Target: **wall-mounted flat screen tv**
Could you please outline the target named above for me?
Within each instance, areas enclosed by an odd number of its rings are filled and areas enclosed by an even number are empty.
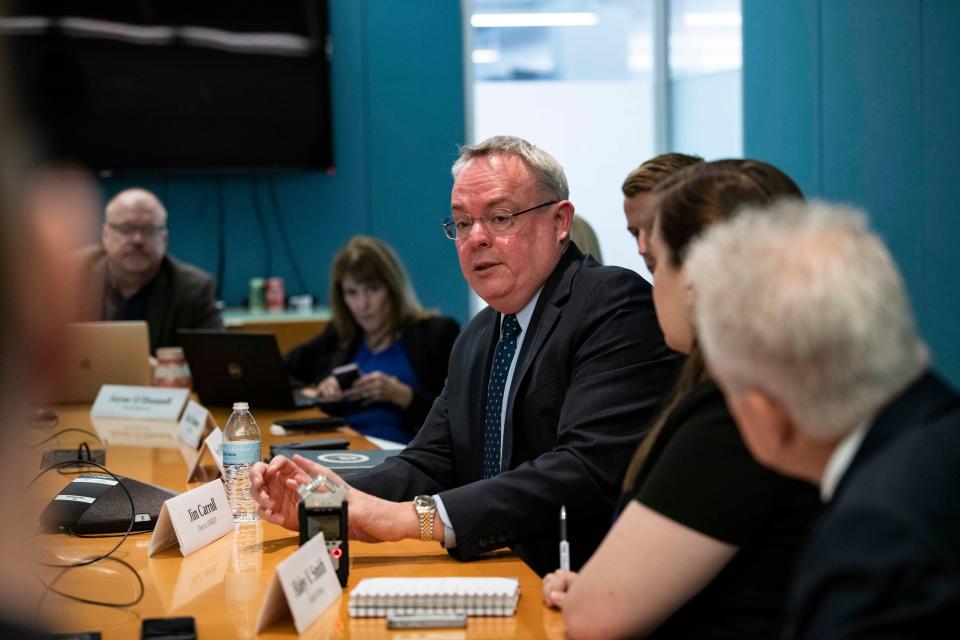
[[[100,171],[151,170],[212,170],[290,168],[333,169],[329,64],[332,52],[326,0],[286,0],[275,2],[247,0],[67,0],[10,2],[0,25],[8,43],[19,108],[46,158],[74,161]]]

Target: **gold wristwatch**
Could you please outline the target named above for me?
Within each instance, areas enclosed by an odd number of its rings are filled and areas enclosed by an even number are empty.
[[[420,529],[420,537],[421,541],[429,541],[433,540],[434,523],[436,511],[436,503],[433,497],[428,495],[415,496],[413,503],[414,507],[419,519]]]

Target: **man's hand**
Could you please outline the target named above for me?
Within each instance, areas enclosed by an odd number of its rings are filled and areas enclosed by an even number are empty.
[[[270,464],[256,463],[251,471],[251,492],[258,505],[258,516],[267,521],[295,531],[299,529],[298,506],[300,497],[296,487],[307,482],[322,472],[330,480],[348,487],[349,538],[367,542],[395,541],[410,538],[419,539],[419,521],[411,501],[399,503],[381,499],[349,487],[338,475],[318,464],[297,454],[292,460],[279,456],[275,457]]]
[[[268,465],[262,462],[256,462],[250,472],[252,498],[258,503],[258,516],[264,520],[295,531],[299,529],[298,510],[299,494],[295,487],[311,481],[311,476],[300,466],[283,456],[275,456]]]
[[[564,600],[568,591],[572,585],[578,574],[574,572],[559,570],[545,575],[542,584],[544,604],[552,608],[558,609],[562,609]]]

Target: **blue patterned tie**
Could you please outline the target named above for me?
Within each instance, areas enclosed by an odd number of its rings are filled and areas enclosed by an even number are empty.
[[[506,380],[512,363],[521,329],[515,315],[511,314],[504,316],[501,329],[501,336],[497,345],[491,370],[484,411],[482,470],[484,478],[490,478],[500,473],[501,459],[501,418]]]

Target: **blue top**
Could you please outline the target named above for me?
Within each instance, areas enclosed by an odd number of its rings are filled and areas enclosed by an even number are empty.
[[[402,425],[402,409],[393,403],[382,401],[363,406],[348,415],[344,416],[350,426],[366,435],[406,444],[412,439],[413,434]],[[401,341],[397,341],[388,348],[378,353],[372,353],[362,339],[354,359],[362,374],[366,374],[379,371],[397,378],[415,391],[419,390],[420,386]]]

